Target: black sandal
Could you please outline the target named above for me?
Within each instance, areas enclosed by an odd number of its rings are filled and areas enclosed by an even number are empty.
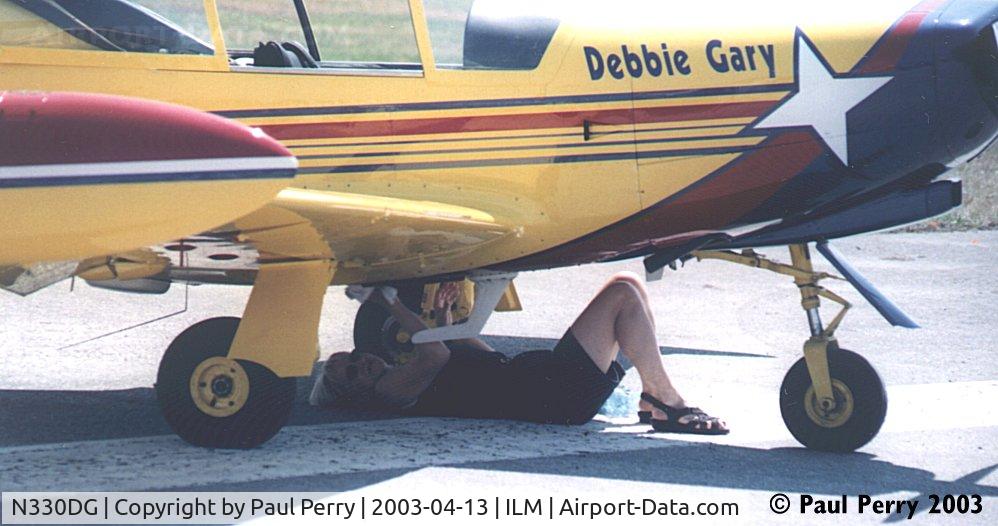
[[[728,429],[720,427],[720,419],[709,415],[696,407],[675,408],[667,405],[647,393],[642,393],[640,398],[667,414],[668,420],[653,419],[649,413],[649,422],[655,431],[705,435],[722,435],[730,433]],[[688,416],[693,416],[687,422],[681,423],[679,419]],[[711,424],[710,428],[705,427],[707,423]]]
[[[639,410],[637,413],[639,420],[639,424],[651,424],[652,415],[652,411],[643,411]],[[641,396],[643,398],[648,394],[643,392],[642,391]]]

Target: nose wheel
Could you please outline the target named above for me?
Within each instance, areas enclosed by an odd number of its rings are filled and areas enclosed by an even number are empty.
[[[851,306],[846,300],[818,284],[821,280],[842,278],[814,270],[807,245],[790,245],[791,265],[771,261],[750,250],[737,253],[726,251],[696,251],[691,254],[699,260],[716,259],[767,270],[792,277],[800,290],[801,304],[807,315],[811,336],[804,345],[803,357],[786,374],[780,390],[780,410],[787,428],[800,443],[811,449],[838,452],[851,452],[868,443],[879,431],[886,416],[887,400],[883,382],[870,363],[857,353],[839,348],[834,333]],[[839,304],[843,307],[826,327],[819,314],[820,297]]]
[[[231,359],[226,356],[240,322],[239,318],[225,317],[205,320],[190,327],[179,335],[167,349],[160,363],[155,388],[156,396],[163,415],[171,429],[184,440],[194,445],[213,448],[250,448],[260,445],[278,432],[288,420],[295,396],[296,382],[294,377],[280,378],[265,366],[247,360]]]
[[[887,398],[884,385],[874,368],[861,356],[849,350],[835,348],[829,350],[827,357],[832,391],[832,399],[822,399],[817,396],[805,359],[800,359],[786,374],[780,389],[780,408],[783,419],[789,431],[802,444],[811,449],[835,452],[851,452],[866,444],[876,436],[884,421],[887,409]]]

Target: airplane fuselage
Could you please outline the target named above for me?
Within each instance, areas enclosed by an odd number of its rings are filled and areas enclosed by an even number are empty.
[[[392,68],[332,65],[309,69],[253,66],[230,61],[216,33],[213,54],[200,56],[0,46],[0,73],[4,89],[109,93],[179,103],[256,126],[283,143],[300,161],[293,188],[447,203],[489,213],[497,223],[516,226],[516,232],[467,253],[435,254],[432,247],[409,241],[386,247],[349,243],[352,234],[321,214],[304,218],[314,230],[278,236],[244,234],[239,240],[254,245],[263,259],[330,258],[349,263],[336,273],[336,282],[375,281],[444,274],[477,268],[521,270],[583,263],[641,255],[706,232],[730,232],[799,215],[903,181],[925,182],[982,149],[998,134],[998,62],[994,29],[998,7],[988,1],[893,0],[853,11],[787,5],[771,10],[754,3],[615,3],[581,7],[551,20],[538,15],[536,22],[554,27],[534,67],[510,68],[525,52],[499,37],[465,47],[484,64],[453,68],[430,59],[418,12],[415,25],[421,61]],[[269,206],[224,226],[247,232],[285,212]],[[126,191],[116,184],[101,188],[111,196]]]

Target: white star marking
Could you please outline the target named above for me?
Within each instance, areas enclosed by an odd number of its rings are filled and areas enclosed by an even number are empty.
[[[836,78],[817,57],[817,52],[805,38],[798,36],[798,50],[797,69],[798,91],[757,124],[754,128],[772,128],[802,126],[812,126],[830,148],[845,164],[849,165],[847,127],[847,112],[889,82],[893,77]]]

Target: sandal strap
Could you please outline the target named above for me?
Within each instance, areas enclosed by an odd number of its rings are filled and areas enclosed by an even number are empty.
[[[641,399],[649,403],[666,414],[669,420],[681,425],[695,426],[698,424],[704,424],[709,422],[716,423],[721,422],[718,417],[711,416],[698,407],[690,406],[682,408],[676,408],[665,404],[656,398],[647,393],[641,393]],[[680,423],[679,420],[685,417],[689,417],[686,422]]]
[[[678,409],[674,407],[667,405],[648,393],[643,392],[641,395],[641,399],[651,404],[651,405],[665,413],[670,420],[676,421],[679,417],[688,415],[690,410],[699,410],[696,408],[691,408],[689,407]]]
[[[694,407],[687,407],[677,411],[674,419],[677,424],[692,426],[698,428],[702,425],[710,421],[711,417],[698,408]],[[683,418],[687,418],[685,422],[679,420]],[[674,418],[671,415],[670,418]]]
[[[682,416],[691,415],[698,419],[703,420],[720,420],[718,417],[712,416],[705,412],[701,409],[697,407],[689,407],[679,410]]]
[[[720,418],[708,414],[697,408],[692,408],[695,410],[687,414],[692,417],[684,424],[697,427],[698,428],[706,424],[720,424]]]

